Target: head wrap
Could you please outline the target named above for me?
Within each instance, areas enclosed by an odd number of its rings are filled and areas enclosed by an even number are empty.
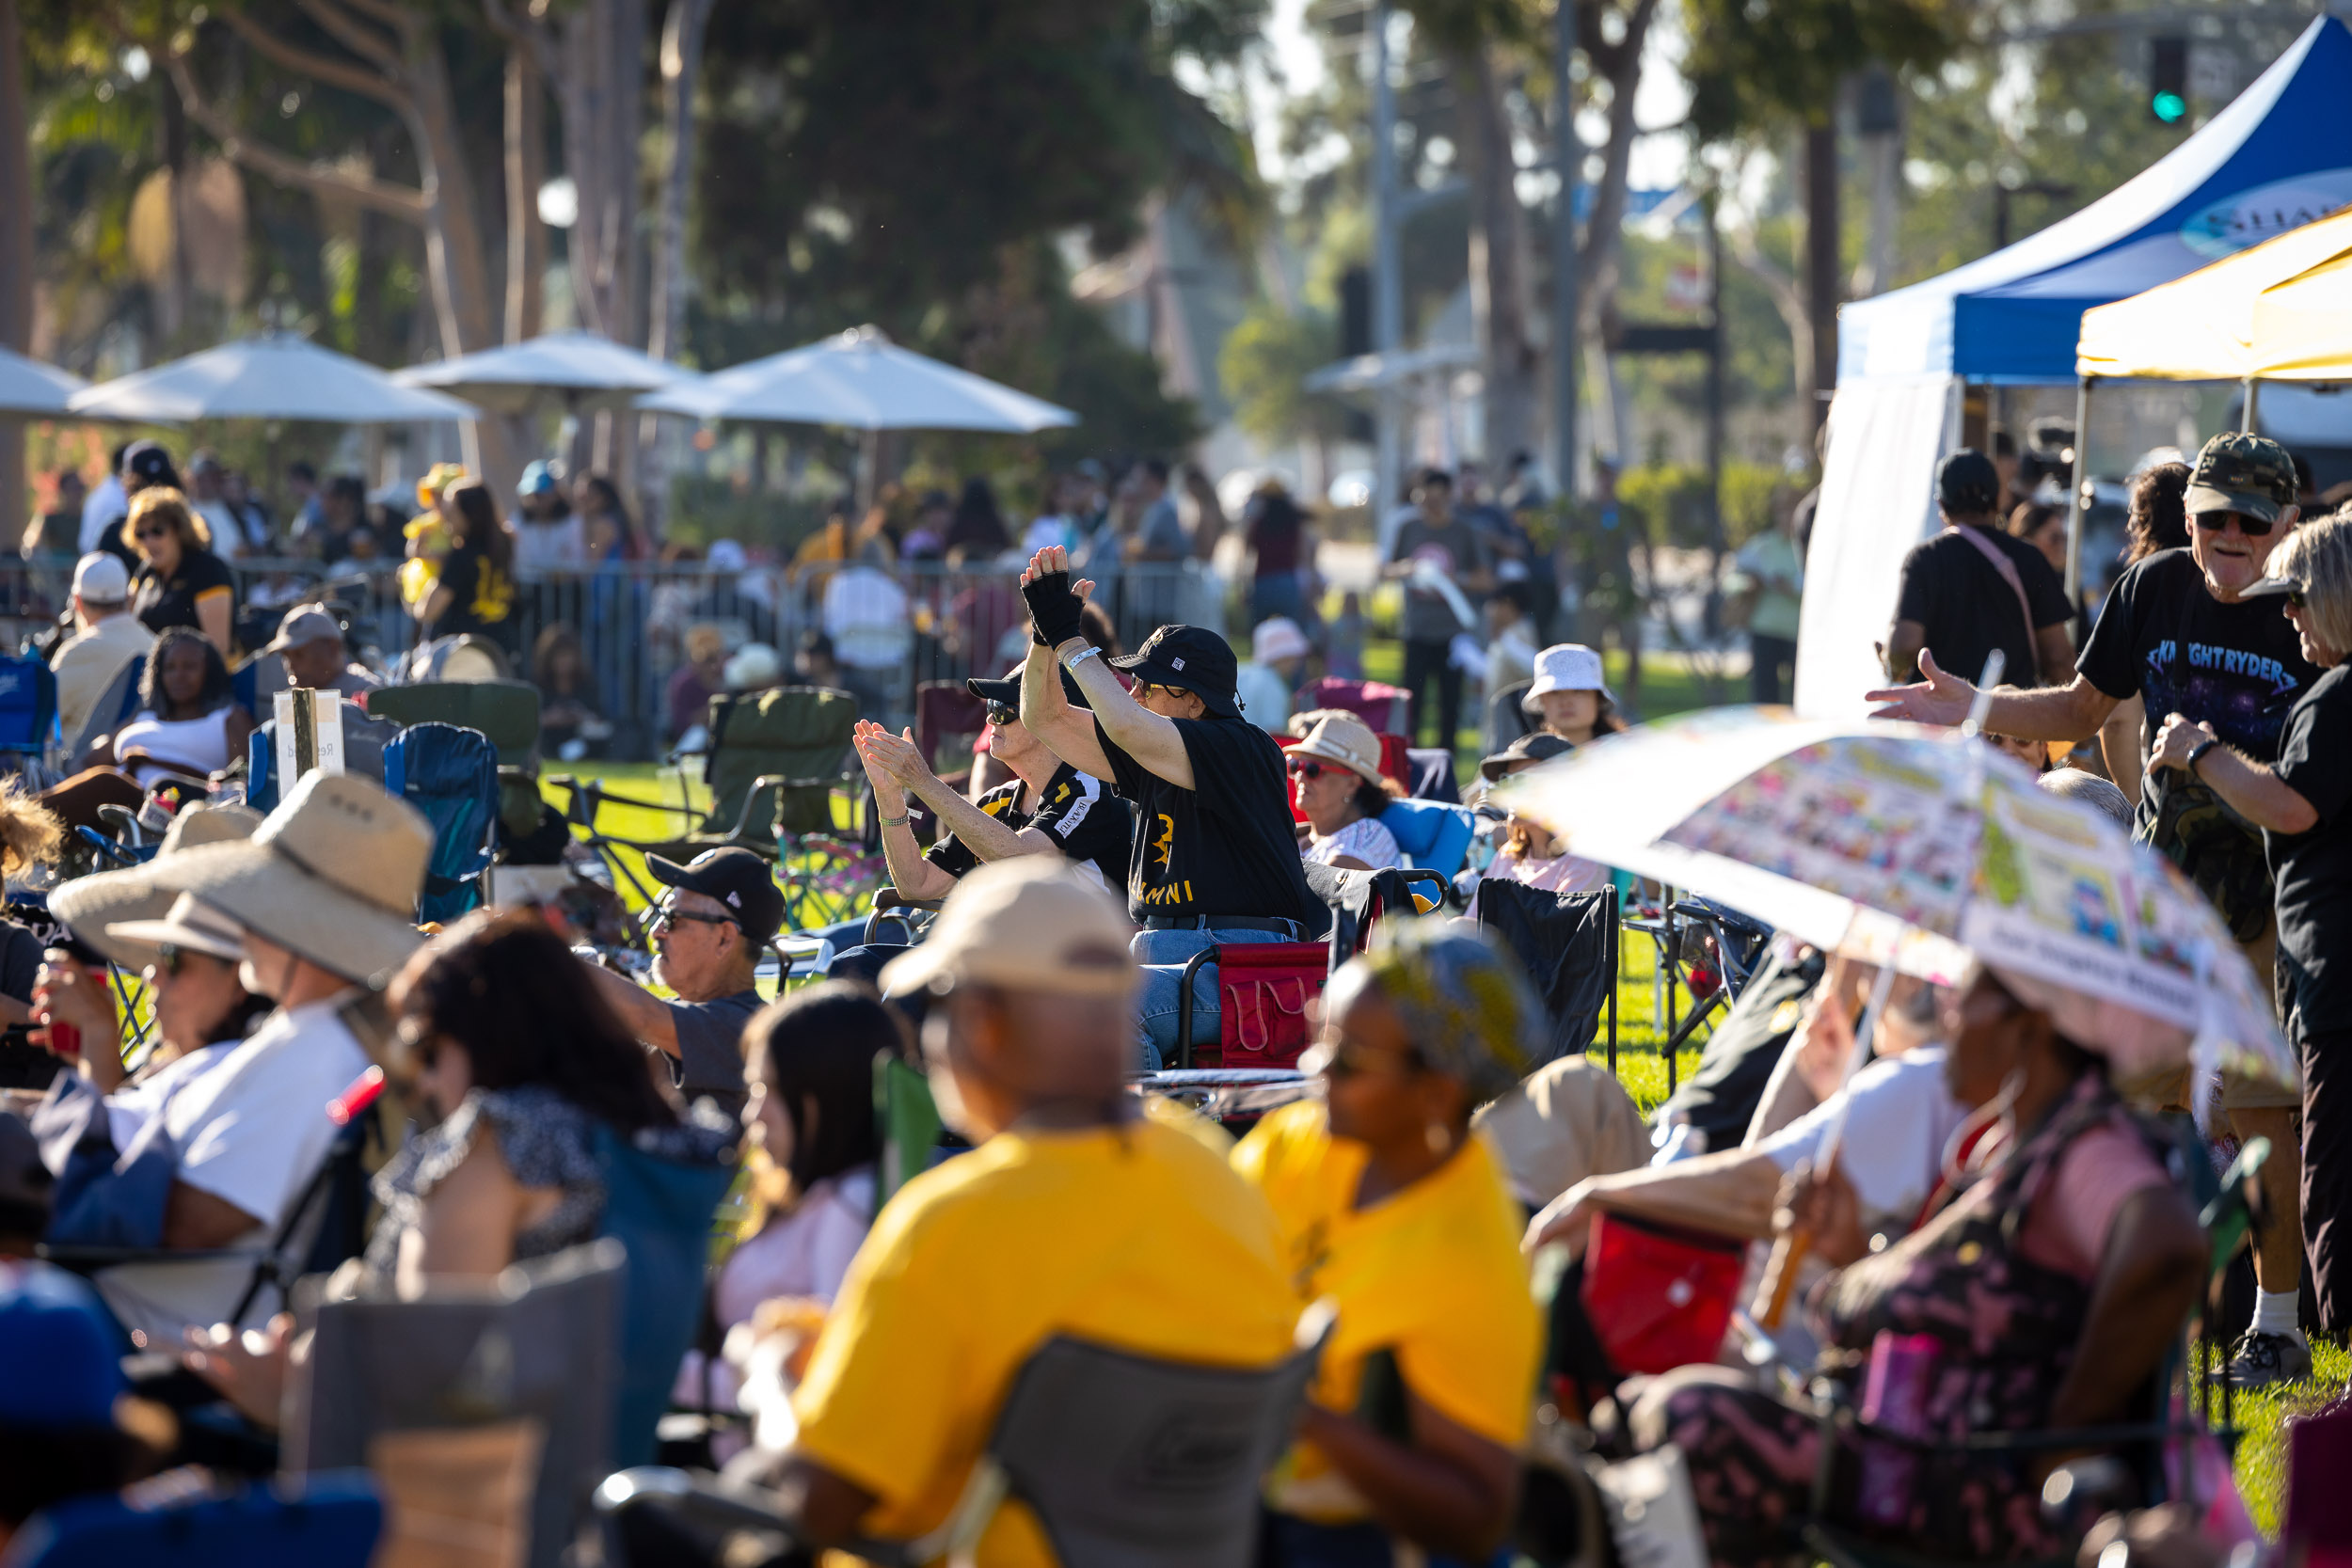
[[[1544,1013],[1517,960],[1483,931],[1468,931],[1447,921],[1391,919],[1377,926],[1370,950],[1356,959],[1396,1008],[1410,1039],[1429,1069],[1462,1079],[1476,1104],[1500,1097],[1542,1062],[1546,1053]]]

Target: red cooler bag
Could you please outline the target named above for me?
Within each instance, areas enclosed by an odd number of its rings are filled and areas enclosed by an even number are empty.
[[[1594,1217],[1581,1286],[1582,1305],[1603,1350],[1616,1368],[1625,1374],[1659,1374],[1687,1364],[1713,1362],[1727,1327],[1745,1268],[1746,1243],[1615,1213]]]

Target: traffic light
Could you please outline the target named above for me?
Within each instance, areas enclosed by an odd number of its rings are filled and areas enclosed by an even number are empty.
[[[2181,124],[2187,117],[2187,40],[2177,37],[2161,37],[2151,40],[2149,111],[2156,122],[2169,126]]]

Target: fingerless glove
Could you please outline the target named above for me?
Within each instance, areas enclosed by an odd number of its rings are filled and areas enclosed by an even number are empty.
[[[1082,601],[1071,591],[1069,572],[1046,573],[1024,584],[1022,592],[1030,612],[1035,643],[1050,649],[1083,634]]]

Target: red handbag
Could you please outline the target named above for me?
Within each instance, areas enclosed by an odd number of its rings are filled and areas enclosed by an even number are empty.
[[[1581,1285],[1581,1302],[1600,1344],[1613,1365],[1625,1374],[1658,1374],[1680,1366],[1713,1361],[1728,1325],[1746,1262],[1746,1243],[1619,1214],[1599,1214],[1594,1218]]]

